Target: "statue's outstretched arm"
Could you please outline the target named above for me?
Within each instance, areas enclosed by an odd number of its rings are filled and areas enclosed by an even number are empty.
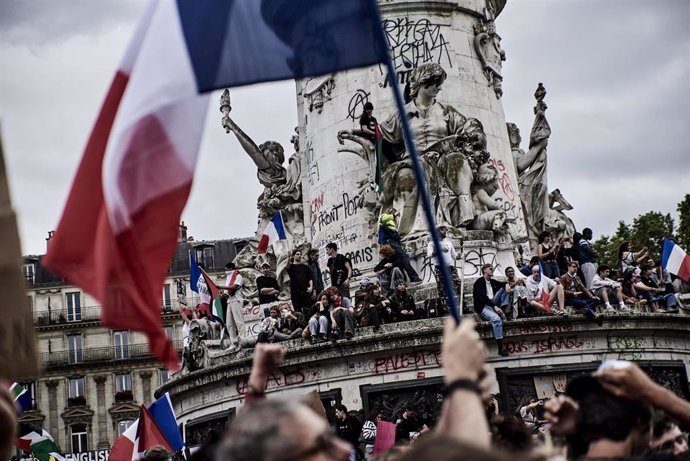
[[[231,131],[234,133],[243,149],[244,149],[256,165],[258,169],[267,169],[271,167],[270,163],[263,154],[257,145],[228,115],[223,118],[223,126],[227,131]]]
[[[518,173],[522,173],[534,163],[540,154],[546,147],[548,143],[548,138],[539,141],[530,148],[525,154],[517,156],[516,161],[516,166]]]

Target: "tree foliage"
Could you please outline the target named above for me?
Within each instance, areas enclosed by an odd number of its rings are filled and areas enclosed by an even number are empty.
[[[690,194],[686,194],[683,199],[678,205],[679,223],[677,230],[674,234],[675,223],[671,215],[653,211],[640,215],[629,225],[623,221],[619,221],[616,231],[612,236],[603,235],[593,243],[599,256],[599,264],[605,264],[612,268],[618,268],[618,251],[621,244],[626,241],[631,241],[635,252],[647,247],[650,251],[650,256],[655,260],[660,259],[663,239],[673,237],[680,246],[690,251]]]
[[[677,227],[675,238],[677,243],[686,251],[690,251],[690,194],[686,194],[681,202],[678,204],[677,209],[679,216],[678,229]]]

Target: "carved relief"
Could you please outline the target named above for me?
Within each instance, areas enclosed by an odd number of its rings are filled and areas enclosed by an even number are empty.
[[[314,77],[307,80],[303,93],[303,96],[307,102],[309,111],[311,112],[315,109],[319,114],[322,112],[324,104],[331,99],[331,93],[335,86],[335,81],[332,75]]]
[[[502,96],[502,61],[506,61],[506,56],[500,45],[501,37],[496,33],[495,22],[495,15],[491,3],[489,2],[489,8],[484,8],[484,16],[474,27],[475,36],[474,41],[474,47],[482,66],[485,75],[488,81],[489,86],[493,87],[495,93],[498,99]]]

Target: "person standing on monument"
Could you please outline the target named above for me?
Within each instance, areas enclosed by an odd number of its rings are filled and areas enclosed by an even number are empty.
[[[226,327],[229,333],[231,343],[233,348],[239,348],[241,339],[245,334],[245,327],[244,318],[242,310],[245,298],[243,291],[244,284],[243,277],[241,276],[234,263],[231,262],[225,265],[226,273],[226,286],[218,286],[219,289],[227,290],[229,296],[228,300],[226,316]]]
[[[428,243],[427,248],[427,258],[430,259],[436,257],[434,261],[435,275],[437,282],[437,286],[438,296],[445,298],[445,292],[442,283],[441,265],[443,264],[449,268],[453,284],[457,293],[460,293],[461,282],[455,267],[455,261],[462,257],[457,253],[451,240],[447,238],[447,232],[448,228],[444,225],[439,225],[438,230],[439,234],[442,254],[437,257],[434,245],[433,240]],[[463,301],[459,300],[461,307]]]
[[[482,277],[476,280],[473,286],[473,300],[475,312],[484,320],[491,322],[492,328],[497,344],[499,355],[504,357],[509,355],[505,349],[503,343],[503,321],[507,320],[503,311],[499,305],[505,291],[501,283],[493,278],[493,266],[490,264],[486,264],[481,267]]]
[[[581,269],[584,277],[585,285],[588,289],[591,289],[593,279],[597,272],[598,264],[598,256],[595,250],[592,242],[593,234],[592,229],[588,228],[584,228],[582,232],[582,238],[579,242],[579,261],[581,265]]]
[[[313,248],[309,250],[308,255],[307,267],[310,269],[312,281],[314,289],[312,293],[312,300],[316,300],[318,295],[323,292],[324,288],[324,284],[321,269],[319,265],[319,252],[317,248]]]
[[[350,282],[352,275],[352,265],[350,260],[345,256],[338,253],[338,246],[334,241],[326,245],[326,252],[329,257],[327,264],[330,273],[331,285],[338,288],[338,292],[340,296],[350,298]]]
[[[374,107],[371,102],[366,102],[363,109],[363,113],[359,120],[359,125],[366,138],[370,140],[372,143],[376,144],[376,131],[378,123],[375,117],[372,116]]]
[[[280,294],[280,289],[277,279],[271,275],[270,263],[264,262],[261,266],[261,271],[262,275],[256,278],[256,282],[258,293],[259,304],[262,305],[277,302]]]
[[[304,313],[310,307],[313,290],[313,282],[311,276],[311,272],[307,266],[302,263],[302,253],[300,249],[296,249],[292,252],[287,271],[290,279],[290,286],[292,306],[297,312]]]

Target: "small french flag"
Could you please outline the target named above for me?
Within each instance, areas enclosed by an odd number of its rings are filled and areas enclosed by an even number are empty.
[[[257,248],[257,254],[261,255],[267,253],[268,247],[278,240],[287,240],[284,223],[282,216],[280,212],[276,212],[264,231]]]
[[[686,282],[690,282],[690,256],[679,246],[672,241],[665,239],[663,240],[662,255],[662,259],[661,263],[663,268],[667,270],[668,272],[677,276]]]

